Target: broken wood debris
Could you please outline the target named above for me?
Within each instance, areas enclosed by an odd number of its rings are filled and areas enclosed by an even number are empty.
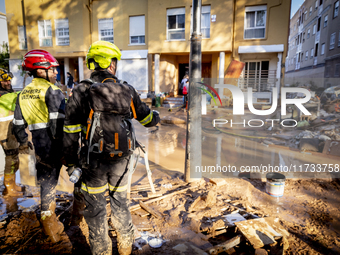
[[[224,252],[240,244],[243,240],[243,236],[242,235],[238,235],[233,238],[220,244],[214,246],[206,250],[207,253],[210,254],[214,255],[217,254]]]
[[[163,217],[163,215],[146,204],[144,202],[140,201],[139,204],[142,208],[154,216],[159,219],[162,219]]]
[[[284,236],[288,236],[289,234],[280,224],[270,217],[262,218],[244,221],[239,222],[235,222],[235,224],[238,228],[241,233],[246,237],[249,242],[253,245],[254,249],[258,249],[263,247],[264,245],[275,244],[276,242],[275,237],[279,236],[280,237]]]
[[[163,199],[171,197],[178,194],[183,193],[190,189],[193,189],[198,187],[198,185],[194,184],[196,185],[190,186],[188,187],[171,193],[164,195],[160,197],[153,198],[144,202],[146,204],[152,203]],[[142,207],[138,204],[134,205],[129,207],[131,212],[137,210],[141,208]]]

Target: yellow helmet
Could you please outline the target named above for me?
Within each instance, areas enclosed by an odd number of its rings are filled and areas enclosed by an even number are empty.
[[[12,79],[13,78],[13,74],[12,73],[7,71],[7,70],[0,68],[0,82],[3,81],[7,81]]]
[[[92,44],[89,49],[86,58],[86,63],[87,67],[91,70],[94,70],[96,67],[95,63],[96,63],[101,67],[99,68],[105,69],[109,67],[111,63],[111,59],[116,57],[119,61],[121,58],[121,53],[118,47],[112,43],[105,41],[97,41]]]

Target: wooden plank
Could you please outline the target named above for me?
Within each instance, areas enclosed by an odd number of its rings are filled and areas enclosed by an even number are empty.
[[[198,185],[194,185],[187,188],[177,191],[164,195],[160,197],[149,199],[151,200],[144,201],[145,204],[147,204],[155,202],[163,199],[168,198],[175,195],[186,192],[188,189],[192,189],[198,187]],[[138,204],[136,205],[130,206],[130,210],[131,212],[137,210],[141,208],[142,207]]]
[[[240,244],[243,239],[242,240],[242,235],[237,235],[237,236],[231,239],[220,244],[219,244],[207,249],[206,252],[213,255],[221,253],[226,251]]]
[[[139,204],[142,208],[154,216],[159,219],[162,219],[163,217],[161,213],[155,210],[143,202],[141,201],[140,200]]]
[[[269,218],[267,223],[266,218],[258,218],[260,219],[246,220],[248,221],[235,222],[235,224],[239,230],[247,239],[253,245],[254,249],[258,249],[264,246],[264,245],[268,245],[276,243],[275,237],[286,236],[288,233],[283,227],[273,223],[274,221],[273,219]]]
[[[145,217],[151,214],[143,209],[139,209],[139,210],[134,211],[135,214],[140,216],[141,217]]]

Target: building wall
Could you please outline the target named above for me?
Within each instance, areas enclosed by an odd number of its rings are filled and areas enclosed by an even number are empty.
[[[2,51],[2,47],[3,43],[8,43],[8,34],[7,23],[7,19],[5,14],[0,12],[0,31],[1,29],[0,38],[0,52]]]
[[[256,45],[270,45],[283,44],[285,45],[284,49],[283,56],[286,56],[287,46],[287,41],[289,30],[289,20],[290,4],[290,0],[275,0],[270,1],[266,0],[237,0],[235,8],[235,19],[234,50],[234,56],[237,60],[239,58],[237,50],[239,46]],[[260,5],[267,5],[266,26],[265,39],[244,39],[245,8],[249,6],[257,6]]]
[[[11,19],[9,22],[9,31],[11,31],[10,41],[11,53],[11,59],[19,59],[29,50],[37,48],[45,49],[57,58],[66,57],[70,57],[85,56],[89,45],[89,24],[88,11],[85,4],[87,1],[82,1],[60,0],[55,1],[39,0],[41,1],[29,0],[25,0],[26,31],[27,35],[27,50],[19,50],[18,37],[18,26],[23,25],[21,6],[21,0],[6,0],[6,8],[7,14]],[[69,29],[70,45],[66,46],[56,46],[55,23],[55,19],[63,19],[68,17],[69,25]],[[53,47],[43,47],[39,45],[38,20],[51,20],[52,29]]]
[[[191,13],[190,15],[192,1],[188,0],[176,0],[172,1],[162,0],[148,0],[148,11],[149,15],[148,20],[148,29],[149,33],[148,44],[149,54],[160,53],[181,53],[183,52],[190,53],[190,25]],[[232,51],[232,44],[233,2],[232,0],[216,0],[214,1],[210,0],[208,1],[202,1],[202,5],[211,5],[211,14],[216,15],[216,22],[210,22],[210,39],[202,39],[202,52],[207,52]],[[167,41],[167,9],[174,8],[179,8],[184,6],[185,10],[185,40],[177,41]]]
[[[324,0],[320,7],[320,0],[317,1],[317,10],[315,7],[315,0],[306,0],[293,17],[290,24],[289,51],[287,58],[288,63],[286,76],[290,79],[297,78],[301,79],[301,83],[305,82],[304,76],[311,78],[318,78],[316,84],[319,86],[329,86],[329,83],[320,78],[329,77],[334,77],[336,64],[339,64],[340,48],[338,44],[340,29],[340,16],[334,17],[334,9],[336,0]],[[335,33],[335,42],[334,49],[330,49],[330,38],[332,33]],[[316,25],[316,30],[317,30],[319,17],[321,19],[319,36],[317,32],[313,35],[313,26]],[[305,32],[305,40],[301,41],[300,45],[296,43],[296,38]],[[300,61],[299,65],[295,64],[298,60],[294,60],[299,53],[303,53],[303,57]],[[324,26],[325,16],[328,16],[327,27]],[[308,30],[309,28],[311,32],[310,38],[307,38]],[[321,52],[323,43],[325,46],[323,55]],[[303,15],[303,22],[298,25],[299,19],[301,20]],[[314,52],[313,56],[311,56],[311,48]],[[316,50],[316,45],[318,42],[318,50]],[[306,60],[306,52],[308,52],[308,57]],[[310,14],[310,7],[312,7],[312,11]],[[305,13],[307,10],[307,18]],[[318,57],[314,57],[316,53]]]
[[[154,90],[154,54],[160,54],[160,91],[168,92],[177,89],[180,80],[178,67],[180,63],[189,63],[191,27],[191,0],[118,0],[112,1],[108,0],[94,1],[80,0],[76,1],[66,0],[41,0],[37,1],[25,0],[25,9],[28,44],[28,50],[19,50],[18,39],[18,26],[23,24],[20,0],[6,0],[10,31],[11,62],[19,61],[26,52],[34,48],[40,48],[38,33],[38,20],[50,19],[52,24],[53,47],[43,47],[63,63],[63,58],[70,58],[70,67],[71,73],[77,74],[77,64],[72,64],[71,58],[84,57],[91,43],[99,39],[98,20],[105,18],[113,18],[114,42],[126,56],[119,64],[121,70],[127,70],[128,67],[140,69],[133,77],[141,76],[143,69],[140,64],[145,62],[145,85],[142,89]],[[210,15],[216,15],[216,22],[210,21],[210,38],[202,39],[202,63],[211,63],[210,71],[212,78],[219,78],[220,52],[225,52],[224,74],[233,59],[244,59],[248,56],[241,57],[238,53],[239,46],[256,45],[269,45],[284,44],[283,56],[285,56],[287,43],[288,27],[290,4],[290,0],[202,0],[202,6],[211,5]],[[264,39],[244,40],[244,26],[245,6],[267,5],[266,35]],[[185,7],[185,39],[177,41],[167,41],[167,9]],[[129,45],[129,16],[145,15],[145,45]],[[70,46],[56,46],[55,19],[68,18],[69,22]],[[271,62],[274,69],[277,55],[271,54]],[[85,66],[84,71],[84,78],[88,77],[90,73]],[[250,58],[267,58],[265,54],[260,56],[250,56]],[[148,52],[141,57],[137,54],[142,51]],[[132,83],[138,80],[133,78]]]

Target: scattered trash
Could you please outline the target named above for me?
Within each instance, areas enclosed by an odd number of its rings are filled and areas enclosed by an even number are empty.
[[[162,184],[163,189],[164,188],[171,189],[172,188],[172,184],[170,183],[166,184]]]
[[[159,238],[154,238],[150,240],[149,241],[148,243],[150,247],[155,248],[160,248],[162,246],[163,242],[163,240]]]
[[[307,127],[310,126],[309,122],[306,120],[298,122],[296,127],[299,128],[303,127]]]
[[[237,213],[233,214],[230,214],[222,216],[226,219],[226,220],[231,226],[235,226],[235,222],[245,221],[246,220],[241,214]]]

